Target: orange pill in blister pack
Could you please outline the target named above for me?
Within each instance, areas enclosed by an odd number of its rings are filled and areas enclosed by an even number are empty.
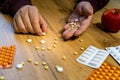
[[[88,80],[120,80],[120,69],[116,67],[112,66],[107,63],[104,62],[101,66],[100,68],[94,70],[91,74],[87,79]]]
[[[14,45],[10,45],[12,46],[4,46],[0,47],[0,68],[5,68],[12,67],[13,63],[14,55],[16,48],[16,46]]]

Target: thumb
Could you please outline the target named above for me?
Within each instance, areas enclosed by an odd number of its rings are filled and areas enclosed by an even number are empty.
[[[92,6],[87,6],[86,5],[82,6],[83,15],[84,14],[88,16],[93,14],[93,10]]]

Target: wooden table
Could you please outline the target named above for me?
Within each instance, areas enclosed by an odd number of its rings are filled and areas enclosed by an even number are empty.
[[[7,46],[12,45],[16,45],[16,51],[14,59],[14,64],[12,68],[4,69],[0,69],[0,76],[5,76],[6,80],[85,80],[90,74],[94,69],[76,62],[76,60],[79,56],[84,50],[80,50],[80,48],[84,48],[85,50],[88,46],[92,45],[96,47],[101,49],[105,49],[107,47],[120,45],[120,32],[116,33],[111,33],[105,32],[96,26],[97,23],[100,23],[101,15],[106,9],[115,7],[120,8],[120,4],[119,6],[120,1],[118,0],[111,0],[107,6],[106,6],[95,14],[89,28],[87,29],[85,33],[78,38],[74,40],[63,41],[61,37],[61,33],[60,33],[66,21],[66,20],[70,13],[69,12],[74,8],[72,7],[76,4],[71,4],[75,1],[73,0],[33,0],[33,4],[37,6],[39,8],[40,12],[47,22],[49,28],[48,32],[46,36],[38,36],[27,34],[15,34],[13,28],[11,24],[11,20],[12,21],[10,17],[2,14],[0,14],[0,46],[6,45]],[[119,66],[113,58],[109,56],[105,61],[106,62],[110,64],[119,68],[120,68]],[[24,61],[25,64],[22,70],[17,70],[15,66],[22,61]],[[55,66],[57,65],[62,66],[64,70],[62,73],[57,72]],[[58,38],[58,42],[56,48],[53,48],[54,40],[55,36],[56,37]],[[44,47],[45,51],[40,50],[42,49],[36,50],[35,50],[35,46]],[[43,64],[42,66],[42,62],[46,62],[49,69],[45,70]],[[26,41],[28,38],[32,39],[32,43],[27,43]],[[40,44],[40,40],[46,40],[46,44]],[[34,63],[35,61],[39,61],[39,65],[35,67]],[[27,60],[29,58],[33,59],[31,63],[30,64]],[[73,55],[73,51],[74,52],[77,51],[79,55]],[[51,47],[52,49],[47,51],[46,47]],[[66,56],[66,60],[61,59],[64,56]],[[78,41],[81,39],[85,40],[82,42]]]

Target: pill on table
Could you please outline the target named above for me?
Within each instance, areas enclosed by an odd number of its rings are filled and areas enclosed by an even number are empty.
[[[63,72],[63,68],[60,66],[56,66],[56,70],[59,72]]]
[[[78,40],[81,42],[83,42],[83,39]]]
[[[32,41],[32,39],[27,39],[27,42],[31,43]]]
[[[37,61],[33,63],[35,64],[33,65],[36,65],[37,67],[38,63]]]
[[[56,44],[54,44],[53,46],[55,49],[56,45]]]
[[[47,42],[45,40],[41,40],[40,43],[45,44]]]
[[[58,40],[57,36],[56,38],[55,36],[54,40]]]
[[[45,67],[44,65],[44,69],[47,70],[50,68],[46,65]]]
[[[41,50],[44,51],[45,49],[46,48],[42,47]]]
[[[54,40],[54,44],[57,44],[59,42],[55,41]]]
[[[84,50],[84,48],[80,48],[80,50]]]
[[[32,58],[31,60],[30,58],[26,61],[31,62],[32,62]]]
[[[49,48],[48,46],[47,50],[51,50],[50,46]]]
[[[72,53],[75,55],[76,55],[79,53],[77,52]]]
[[[42,62],[42,65],[45,66],[46,64],[46,62]]]
[[[17,64],[16,67],[18,69],[22,69],[23,67],[23,65],[21,64]]]
[[[63,56],[62,59],[65,60],[66,60],[66,56]]]
[[[35,49],[38,50],[39,48],[40,47],[36,46]]]

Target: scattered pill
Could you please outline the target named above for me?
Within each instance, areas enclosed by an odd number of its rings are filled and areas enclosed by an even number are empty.
[[[58,40],[57,36],[56,38],[55,36],[54,40]]]
[[[83,39],[78,40],[81,42],[83,42]]]
[[[56,70],[59,72],[63,72],[63,68],[59,66],[56,66]]]
[[[63,56],[62,59],[65,60],[66,60],[66,56]]]
[[[35,64],[33,65],[36,65],[37,67],[38,63],[37,61],[33,63]]]
[[[75,55],[76,55],[79,53],[77,52],[72,53]]]
[[[59,41],[54,41],[54,44],[57,44],[58,42]]]
[[[56,45],[56,44],[54,44],[53,46],[55,49]]]
[[[39,48],[40,47],[36,46],[35,49],[38,50]]]
[[[51,50],[50,46],[49,48],[48,46],[47,50]]]
[[[45,40],[41,40],[40,43],[45,44],[47,42]]]
[[[0,76],[0,80],[5,80],[5,77],[4,76]]]
[[[42,62],[42,64],[44,67],[47,63],[46,62]]]
[[[49,68],[46,64],[44,67],[45,70],[48,70]]]
[[[80,50],[84,50],[84,48],[80,48]]]
[[[32,39],[27,39],[27,42],[31,43],[32,41]]]
[[[32,62],[32,58],[31,60],[30,58],[26,61],[31,62]]]
[[[42,47],[41,50],[44,51],[45,49],[46,48]]]
[[[42,35],[45,36],[46,34],[47,33],[43,32]]]
[[[22,69],[23,67],[23,65],[21,64],[17,64],[16,67],[18,69]]]

